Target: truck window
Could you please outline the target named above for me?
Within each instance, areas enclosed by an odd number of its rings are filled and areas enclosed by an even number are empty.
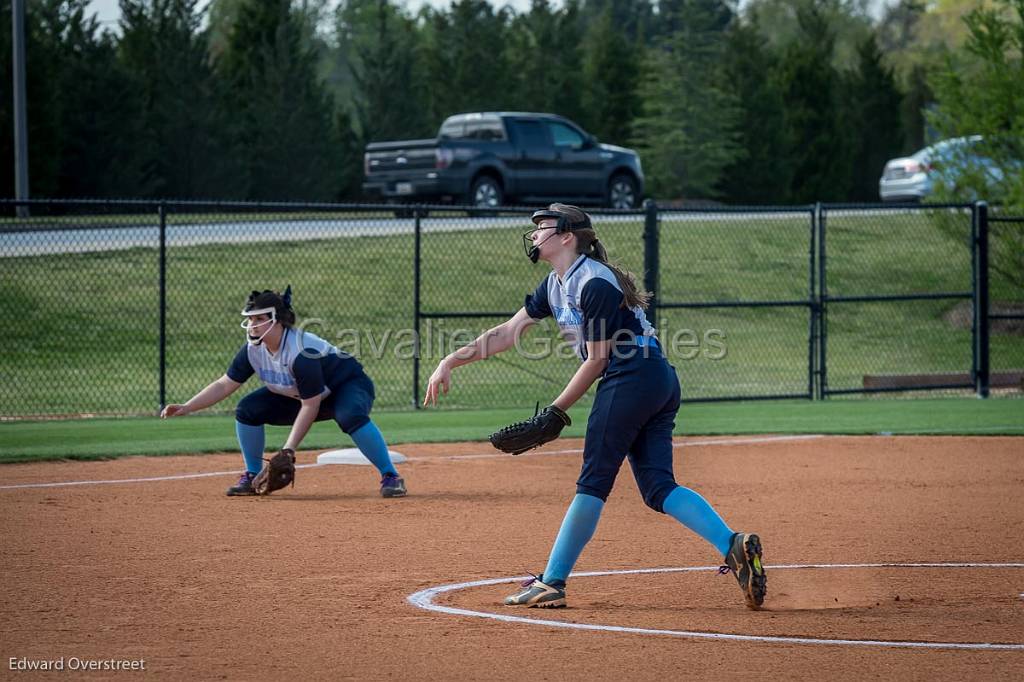
[[[465,139],[487,141],[500,141],[506,139],[504,127],[500,119],[495,118],[467,121],[464,135]]]
[[[465,126],[465,120],[460,118],[461,119],[448,120],[443,123],[439,133],[439,138],[444,139],[459,139],[464,136]]]
[[[515,133],[521,147],[526,148],[549,148],[550,144],[544,129],[540,122],[520,119],[513,122]]]
[[[500,118],[486,118],[470,116],[447,120],[442,126],[439,132],[440,139],[454,140],[499,141],[506,139],[505,129]]]
[[[564,147],[577,148],[582,147],[584,141],[582,135],[574,129],[562,123],[552,121],[547,123],[556,147]]]

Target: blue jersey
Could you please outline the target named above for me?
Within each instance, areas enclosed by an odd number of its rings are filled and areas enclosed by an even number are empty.
[[[336,392],[347,381],[363,374],[361,364],[350,355],[341,351],[326,341],[309,332],[301,332],[291,328],[285,328],[277,354],[270,353],[265,344],[251,345],[247,344],[240,349],[227,371],[227,377],[241,384],[255,373],[270,391],[297,399],[307,399],[319,395],[324,397]]]
[[[646,317],[644,310],[638,306],[623,308],[624,295],[612,270],[604,263],[581,254],[561,280],[553,270],[532,294],[527,296],[524,306],[531,319],[540,320],[552,315],[566,340],[573,344],[577,355],[582,359],[586,358],[586,342],[612,339],[627,345],[644,344],[654,337],[654,330]]]

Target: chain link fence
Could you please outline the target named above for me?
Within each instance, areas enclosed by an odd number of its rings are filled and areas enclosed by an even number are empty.
[[[358,355],[377,385],[378,403],[385,406],[407,405],[411,391],[410,363],[393,353],[403,331],[411,339],[413,275],[413,225],[381,207],[165,204],[60,202],[31,205],[31,219],[5,219],[0,236],[0,256],[5,274],[0,304],[13,324],[15,341],[1,362],[0,417],[100,414],[153,414],[162,402],[182,402],[223,373],[244,340],[240,314],[250,290],[293,288],[295,312],[307,329]],[[240,391],[215,409],[229,411],[245,392]]]
[[[8,344],[0,358],[0,418],[153,414],[163,402],[181,402],[222,374],[244,340],[239,314],[250,290],[292,286],[299,325],[357,356],[377,385],[377,408],[408,409],[419,400],[438,359],[514,313],[547,273],[546,264],[532,265],[524,255],[521,235],[531,227],[528,208],[479,209],[417,206],[34,201],[27,204],[32,217],[15,217],[14,201],[0,205],[0,310],[8,324]],[[977,365],[977,326],[969,310],[977,289],[973,269],[976,208],[791,207],[683,210],[652,207],[635,211],[591,210],[595,226],[613,261],[634,273],[656,297],[649,314],[681,379],[685,400],[810,398],[874,389],[868,377],[917,374],[970,374],[964,387],[973,387]],[[518,349],[458,370],[445,408],[516,406],[551,399],[565,385],[577,362],[548,319]],[[1019,333],[992,332],[992,359],[996,368],[1024,367],[1024,349]],[[214,408],[227,412],[245,390]],[[1004,299],[1003,284],[992,284],[996,303]]]
[[[990,361],[993,387],[1000,390],[1024,390],[1024,216],[1002,215],[998,214],[989,218],[990,299],[988,317],[989,340],[991,349]]]

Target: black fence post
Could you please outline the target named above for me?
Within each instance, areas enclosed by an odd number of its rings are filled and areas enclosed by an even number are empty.
[[[826,230],[827,220],[825,207],[818,201],[815,205],[815,213],[817,220],[818,272],[818,394],[820,399],[825,399],[828,395],[827,372],[827,323],[828,301],[826,251]]]
[[[644,202],[645,214],[645,225],[643,234],[644,246],[644,288],[652,294],[647,311],[647,316],[652,326],[657,330],[657,305],[660,261],[659,250],[659,238],[658,207],[655,201],[649,199]]]
[[[818,320],[820,309],[820,302],[817,295],[816,278],[816,247],[817,207],[811,207],[809,214],[809,230],[808,234],[809,244],[808,278],[809,282],[808,297],[809,306],[808,354],[808,396],[812,401],[817,397],[815,388],[816,354],[816,348],[818,328]]]
[[[418,409],[420,405],[419,400],[419,390],[421,341],[420,337],[421,329],[421,212],[418,207],[413,211],[414,223],[414,285],[413,298],[414,308],[413,315],[414,337],[413,374],[412,385],[413,389],[412,402],[414,409]]]
[[[161,412],[166,405],[166,307],[167,302],[166,289],[166,206],[162,201],[158,206],[159,230],[159,359],[159,409]]]
[[[988,205],[984,201],[975,203],[974,212],[974,225],[976,257],[975,262],[974,317],[977,364],[975,378],[975,385],[978,398],[989,398],[990,378],[989,261],[989,236]]]
[[[971,216],[969,244],[970,248],[971,262],[970,274],[971,278],[970,288],[971,294],[971,350],[972,354],[971,363],[971,383],[977,388],[979,361],[979,320],[977,300],[978,288],[978,203],[971,205]]]

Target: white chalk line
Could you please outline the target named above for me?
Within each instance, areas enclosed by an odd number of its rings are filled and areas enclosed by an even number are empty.
[[[876,435],[889,436],[924,435],[946,435],[944,434],[957,435],[962,434],[968,436],[982,432],[1000,432],[999,435],[1015,436],[1024,433],[1024,427],[1019,424],[1012,425],[975,427],[971,427],[971,433],[967,434],[963,434],[963,429],[931,429],[909,430],[901,430],[894,432],[879,431]]]
[[[680,637],[686,638],[733,641],[815,645],[929,649],[1006,650],[1024,651],[1024,644],[1013,643],[963,642],[936,642],[854,639],[846,639],[740,634],[616,626],[530,618],[443,606],[432,602],[438,595],[470,588],[522,581],[531,576],[517,576],[481,580],[437,586],[422,590],[408,596],[407,601],[419,608],[440,613],[496,620],[505,622],[547,626],[566,629]],[[794,564],[765,566],[771,570],[796,569],[930,568],[1024,568],[1024,563],[866,563],[862,564]],[[717,571],[719,566],[703,566],[599,571],[572,573],[569,577],[589,577],[615,575]]]
[[[182,474],[162,476],[103,480],[88,480],[0,485],[0,490],[63,487],[93,485],[122,484],[184,480],[231,475],[238,476],[239,470]],[[727,445],[754,444],[766,442],[794,440],[802,440],[825,437],[820,435],[796,435],[695,441],[678,441],[673,443],[673,447],[681,447],[685,445]],[[507,458],[511,456],[503,453],[472,454],[432,457],[409,457],[408,461],[435,459],[454,460],[488,458]],[[582,453],[583,449],[564,449],[552,451],[522,454],[518,457]],[[318,463],[299,465],[295,468],[310,468],[326,466]]]
[[[827,437],[821,434],[808,434],[806,435],[772,436],[741,438],[693,440],[673,441],[673,448],[696,446],[738,445],[817,439]],[[579,454],[584,452],[583,448],[553,450],[522,453],[516,457],[530,457],[569,454]],[[510,455],[503,453],[482,453],[474,454],[443,456],[438,458],[451,460],[464,459],[506,458]],[[417,459],[434,459],[431,457],[423,457]]]
[[[8,485],[0,485],[0,489],[46,488],[90,485],[123,484],[194,479],[230,475],[239,476],[239,470],[235,469],[231,471],[225,471],[171,475],[154,477],[147,477],[120,479],[72,481]],[[325,465],[317,463],[296,465],[296,469],[320,467]]]

